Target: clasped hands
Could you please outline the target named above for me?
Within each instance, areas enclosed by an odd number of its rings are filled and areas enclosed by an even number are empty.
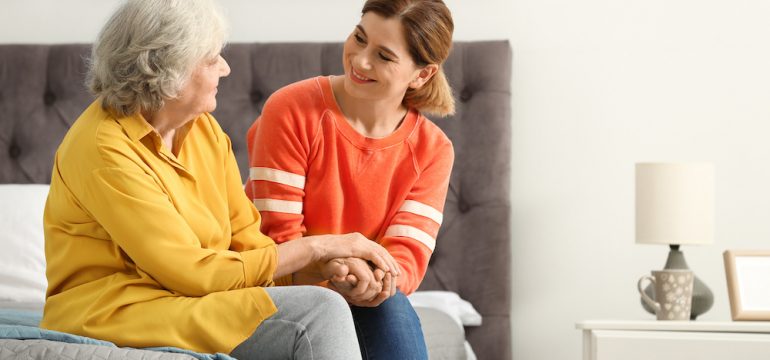
[[[376,267],[371,263],[357,257],[338,258],[319,264],[320,275],[329,282],[329,287],[342,295],[350,304],[361,307],[376,307],[396,293],[398,277],[390,271],[386,272]]]

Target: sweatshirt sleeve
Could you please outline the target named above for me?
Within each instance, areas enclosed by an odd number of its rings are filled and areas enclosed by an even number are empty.
[[[301,109],[293,104],[294,95],[286,94],[286,90],[280,90],[268,99],[261,115],[252,125],[247,134],[247,144],[249,152],[249,176],[245,189],[248,197],[259,211],[262,220],[261,231],[278,244],[304,236],[306,232],[303,213],[305,193],[305,186],[311,143]],[[292,281],[292,274],[275,280],[277,285],[290,285]]]
[[[454,159],[454,154],[451,143],[447,142],[435,152],[433,157],[421,172],[418,179],[393,218],[380,242],[398,262],[402,271],[399,281],[398,287],[404,294],[410,294],[416,290],[424,277],[430,257],[435,247],[437,234],[443,219],[443,211],[449,184],[449,180]]]
[[[261,115],[248,131],[247,142],[249,149],[249,178],[246,185],[246,192],[262,216],[262,231],[278,243],[302,237],[306,231],[304,224],[303,205],[305,194],[305,183],[311,143],[301,111],[292,105],[292,97],[279,91],[266,102]]]

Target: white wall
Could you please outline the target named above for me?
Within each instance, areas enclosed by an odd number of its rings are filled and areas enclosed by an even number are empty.
[[[728,320],[730,315],[720,252],[727,248],[770,248],[770,162],[770,21],[770,2],[759,0],[716,1],[712,0],[583,0],[447,0],[456,20],[456,40],[510,39],[514,49],[513,102],[513,343],[515,360],[544,359],[580,359],[580,333],[573,328],[576,320],[606,318],[632,319],[652,318],[641,310],[635,288],[636,279],[651,269],[662,267],[667,251],[664,247],[633,244],[633,164],[638,161],[703,160],[715,162],[717,171],[717,212],[716,243],[709,246],[683,248],[690,266],[715,292],[715,305],[703,320]],[[356,21],[361,1],[325,0],[263,1],[223,0],[232,24],[232,41],[338,41],[344,37]],[[3,0],[0,16],[0,43],[39,43],[90,42],[117,2],[101,0]]]
[[[770,65],[770,5],[767,1],[626,0],[604,1],[516,0],[511,18],[514,64],[513,175],[514,228],[513,233],[514,359],[579,359],[580,340],[573,323],[585,319],[610,318],[651,318],[641,311],[635,286],[636,279],[651,269],[662,268],[667,251],[663,246],[634,245],[634,162],[649,160],[712,160],[716,167],[716,243],[709,246],[683,248],[690,266],[715,292],[715,305],[703,320],[729,320],[729,309],[721,253],[726,248],[769,248],[770,185]]]

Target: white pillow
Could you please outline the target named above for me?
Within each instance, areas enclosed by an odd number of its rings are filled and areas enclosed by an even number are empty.
[[[47,284],[45,273],[46,266],[44,249],[43,212],[49,188],[48,184],[0,184],[0,306],[7,308],[34,309],[42,309],[44,303]]]
[[[433,308],[446,313],[456,321],[460,326],[480,326],[482,322],[482,317],[476,310],[471,303],[463,299],[456,293],[448,291],[418,291],[408,296],[413,307],[422,307]]]

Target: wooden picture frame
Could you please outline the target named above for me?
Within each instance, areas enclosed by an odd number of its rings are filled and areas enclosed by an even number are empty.
[[[723,254],[732,320],[770,320],[770,250],[727,250]]]

